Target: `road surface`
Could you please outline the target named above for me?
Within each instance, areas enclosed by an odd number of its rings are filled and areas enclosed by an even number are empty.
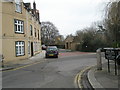
[[[61,52],[59,56],[59,58],[48,58],[43,60],[45,61],[37,64],[34,64],[30,66],[16,70],[11,71],[3,72],[2,77],[3,81],[2,84],[3,88],[75,88],[75,84],[74,81],[76,74],[87,67],[96,65],[96,55],[94,53],[90,53],[72,52]]]

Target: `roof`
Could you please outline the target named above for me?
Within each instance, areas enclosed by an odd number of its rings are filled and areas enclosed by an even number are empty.
[[[69,35],[71,36],[67,36],[65,40],[65,42],[72,42],[79,43],[79,40],[77,36],[75,36]]]
[[[74,40],[74,36],[67,36],[67,39],[66,37],[65,42],[73,42]]]

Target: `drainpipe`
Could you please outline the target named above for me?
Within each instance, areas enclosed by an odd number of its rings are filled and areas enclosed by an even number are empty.
[[[2,64],[2,68],[4,68],[4,56],[2,54],[2,62],[1,60]]]

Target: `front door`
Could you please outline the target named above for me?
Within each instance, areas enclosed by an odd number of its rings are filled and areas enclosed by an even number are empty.
[[[33,56],[34,55],[33,50],[33,42],[31,42],[31,56]]]

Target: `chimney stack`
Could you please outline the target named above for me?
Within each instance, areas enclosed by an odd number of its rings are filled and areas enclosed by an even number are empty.
[[[36,5],[35,0],[33,4],[33,9],[36,10]]]
[[[36,17],[36,4],[34,0],[33,7],[34,14]]]

